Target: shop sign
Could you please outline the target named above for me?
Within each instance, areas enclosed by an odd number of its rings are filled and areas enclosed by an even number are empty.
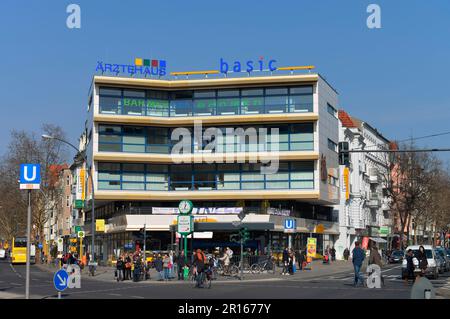
[[[319,234],[323,234],[324,230],[324,226],[323,224],[319,224],[315,226],[314,232]]]
[[[105,232],[105,220],[103,219],[96,219],[96,232]]]
[[[343,191],[345,195],[345,200],[348,200],[349,198],[349,188],[350,190],[349,183],[349,172],[350,172],[348,167],[345,167],[343,170],[343,187],[344,187]]]
[[[286,209],[268,208],[268,213],[272,215],[283,216],[289,216],[291,215],[291,211]]]
[[[309,237],[308,239],[307,237],[307,257],[315,258],[316,256],[317,244],[317,240],[318,239]]]
[[[102,61],[98,61],[95,71],[103,73],[113,73],[117,76],[121,74],[131,76],[135,75],[152,76],[164,76],[167,74],[166,67],[167,69],[167,64],[165,60],[147,59],[139,58],[135,58],[134,64],[119,64],[105,63]]]
[[[243,211],[243,207],[210,207],[196,208],[194,207],[191,214],[196,215],[212,215],[217,214],[215,215],[221,214],[225,215],[238,214]],[[170,207],[152,207],[152,214],[159,215],[177,215],[179,212],[178,208]]]
[[[381,226],[380,229],[379,234],[380,232],[380,236],[386,236],[390,234],[390,227],[386,226]]]
[[[226,74],[229,72],[238,73],[242,72],[249,73],[257,71],[258,72],[268,71],[272,72],[278,69],[275,65],[277,61],[273,59],[268,60],[268,62],[265,62],[263,57],[260,57],[257,61],[251,60],[241,62],[241,61],[237,60],[229,62],[220,57],[219,68],[221,73]]]

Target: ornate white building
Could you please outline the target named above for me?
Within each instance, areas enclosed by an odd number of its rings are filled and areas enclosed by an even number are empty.
[[[340,234],[335,246],[337,258],[341,259],[345,248],[353,249],[356,240],[362,241],[363,237],[375,238],[383,246],[384,239],[389,235],[391,222],[388,201],[386,194],[384,182],[388,167],[388,158],[386,153],[361,153],[355,152],[349,154],[345,164],[343,157],[340,163],[341,191],[340,204],[335,206],[335,210],[338,210],[340,229]],[[351,150],[379,150],[388,149],[389,141],[374,128],[367,123],[349,115],[342,109],[339,113],[339,139],[341,148],[347,147]]]

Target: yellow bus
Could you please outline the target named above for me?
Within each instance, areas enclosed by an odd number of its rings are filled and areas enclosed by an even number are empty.
[[[27,247],[27,238],[25,237],[15,237],[17,238],[13,238],[11,246],[11,263],[13,264],[26,263]],[[30,263],[35,263],[35,246],[31,243],[30,250]]]

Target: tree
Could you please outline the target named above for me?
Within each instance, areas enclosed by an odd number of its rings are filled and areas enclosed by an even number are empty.
[[[385,153],[385,162],[388,169],[384,172],[381,175],[389,200],[390,209],[398,221],[399,227],[398,231],[400,236],[401,245],[404,249],[403,239],[406,233],[407,242],[409,242],[410,236],[409,230],[415,217],[419,219],[419,215],[423,213],[423,200],[427,195],[432,181],[430,173],[435,167],[434,160],[429,153],[418,152],[414,152],[416,149],[414,143],[399,146],[395,143],[391,143],[390,150],[411,150],[411,152],[401,152]]]
[[[54,208],[60,197],[60,190],[56,185],[55,175],[51,168],[55,165],[63,164],[66,158],[64,147],[59,141],[53,139],[49,140],[44,140],[40,138],[41,134],[31,133],[21,130],[22,131],[13,130],[11,133],[11,139],[6,153],[2,158],[0,166],[0,191],[2,195],[0,198],[0,234],[9,239],[15,236],[25,235],[26,229],[26,217],[28,202],[27,193],[20,190],[18,185],[19,169],[21,163],[36,163],[41,165],[41,187],[40,191],[32,191],[32,225],[35,225],[32,239],[34,240],[38,234],[40,241],[44,238],[44,226],[49,217],[48,211]],[[66,135],[59,126],[48,124],[42,125],[42,132],[49,135],[64,139]],[[36,250],[37,254],[39,254],[39,249]]]

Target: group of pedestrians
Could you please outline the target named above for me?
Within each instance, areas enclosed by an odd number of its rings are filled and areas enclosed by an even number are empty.
[[[116,281],[132,280],[136,282],[142,279],[150,279],[149,267],[148,263],[144,260],[142,252],[138,251],[133,254],[132,253],[124,254],[118,258],[116,265],[115,275]]]

